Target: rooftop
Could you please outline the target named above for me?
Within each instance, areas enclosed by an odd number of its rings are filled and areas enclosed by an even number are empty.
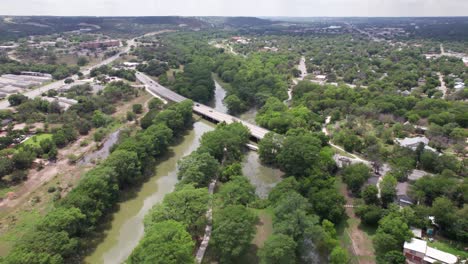
[[[420,239],[412,238],[410,242],[405,242],[404,244],[404,248],[410,250],[425,254],[424,260],[430,263],[440,262],[450,264],[455,264],[458,260],[456,256],[453,255],[428,246],[426,241]]]

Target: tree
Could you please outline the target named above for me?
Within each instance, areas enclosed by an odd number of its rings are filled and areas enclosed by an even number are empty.
[[[456,214],[455,213],[456,211],[452,201],[445,197],[439,197],[435,199],[431,209],[433,215],[434,215],[436,223],[440,225],[442,229],[446,231],[450,231],[450,227],[456,222],[457,218]]]
[[[129,264],[168,264],[193,263],[194,261],[192,254],[195,245],[189,233],[185,229],[184,225],[178,222],[171,220],[156,223],[148,228],[147,229],[143,238],[127,260]]]
[[[12,160],[6,157],[0,157],[0,179],[1,179],[6,175],[10,174],[13,170],[14,166],[14,164]]]
[[[343,264],[348,262],[349,258],[347,251],[343,248],[339,246],[336,246],[332,251],[330,255],[330,264]]]
[[[208,186],[212,179],[216,178],[219,168],[219,162],[208,153],[204,152],[193,152],[193,153],[185,157],[178,162],[179,171],[178,172],[178,178],[181,179],[183,183],[192,183],[198,187]]]
[[[343,180],[347,185],[350,190],[355,194],[359,194],[361,188],[364,183],[370,178],[371,174],[370,173],[370,169],[364,164],[360,163],[358,164],[354,164],[346,167],[343,171]]]
[[[37,229],[46,232],[59,232],[64,231],[68,233],[69,235],[74,236],[78,234],[83,231],[83,223],[86,216],[77,208],[73,207],[69,208],[57,207],[46,215],[43,219],[38,225]]]
[[[150,110],[155,109],[159,109],[164,105],[163,101],[162,101],[158,98],[154,98],[150,100],[148,104],[148,107]]]
[[[366,186],[365,186],[361,193],[361,197],[362,197],[366,205],[379,205],[380,203],[380,201],[378,197],[378,190],[376,186],[371,184]]]
[[[78,57],[77,61],[77,65],[81,67],[81,66],[85,66],[89,62],[87,58],[82,56]]]
[[[35,158],[35,153],[25,150],[20,149],[17,153],[13,155],[12,160],[15,167],[17,169],[23,170],[28,169],[30,168],[32,163]]]
[[[282,200],[283,196],[290,194],[290,193],[299,191],[300,186],[296,179],[293,177],[288,177],[282,181],[277,184],[270,192],[268,198],[270,202],[274,205],[275,205]]]
[[[321,148],[321,143],[320,139],[309,133],[294,135],[288,135],[285,140],[282,149],[277,157],[278,162],[280,166],[286,174],[294,176],[304,176],[308,173],[309,169],[315,165],[318,160],[319,153]]]
[[[371,226],[376,226],[378,225],[378,221],[381,219],[383,211],[382,208],[376,205],[372,204],[368,205],[363,205],[356,208],[356,213],[361,219],[364,224]]]
[[[222,185],[218,193],[218,195],[221,201],[223,206],[234,205],[247,205],[255,200],[256,197],[255,192],[255,187],[250,183],[248,179],[243,176],[233,176],[230,181]]]
[[[126,117],[127,121],[132,121],[136,118],[136,114],[135,113],[131,111],[127,111]]]
[[[396,197],[396,190],[397,180],[391,175],[389,174],[385,176],[380,184],[382,205],[386,208],[389,204],[393,202]]]
[[[267,164],[277,164],[277,156],[280,151],[281,151],[284,140],[284,136],[277,134],[273,132],[268,132],[265,136],[259,143],[259,154],[261,161]]]
[[[406,259],[402,252],[400,251],[390,251],[386,253],[383,256],[378,258],[378,263],[387,264],[404,264],[406,263]]]
[[[327,219],[335,223],[339,223],[343,218],[345,214],[344,206],[345,202],[344,198],[336,189],[330,188],[325,188],[315,192],[309,192],[309,200],[312,206],[314,212],[323,219]]]
[[[11,106],[17,106],[29,100],[29,98],[21,94],[13,94],[8,97],[8,100]]]
[[[242,112],[245,111],[246,107],[242,101],[237,95],[232,94],[232,95],[227,96],[224,100],[224,102],[228,108],[229,109],[229,113],[233,114],[237,114]]]
[[[102,111],[98,110],[95,110],[92,117],[92,122],[94,126],[95,127],[97,128],[106,126],[108,122],[108,118]]]
[[[250,133],[248,129],[240,123],[236,122],[228,125],[222,124],[218,125],[215,131],[208,132],[203,135],[201,141],[200,151],[209,153],[219,161],[225,159],[228,161],[237,161],[241,159],[242,155],[242,151],[245,145],[249,142]]]
[[[196,188],[192,185],[183,185],[182,187],[174,192],[166,195],[162,203],[155,206],[145,218],[145,227],[147,228],[159,222],[167,220],[175,220],[185,225],[189,233],[193,236],[197,236],[201,234],[204,229],[206,222],[206,217],[205,215],[208,208],[207,205],[209,200],[209,196],[207,188]]]
[[[126,185],[130,185],[136,181],[141,178],[141,165],[136,152],[129,151],[123,150],[116,150],[110,154],[108,158],[104,162],[105,166],[112,168],[117,175],[118,182],[121,189],[123,189]]]
[[[374,237],[374,243],[376,250],[379,255],[383,255],[388,252],[394,250],[401,251],[404,241],[409,241],[413,235],[406,222],[403,218],[395,213],[390,213],[379,221],[379,226]]]
[[[134,104],[133,103],[132,108],[133,113],[137,114],[141,114],[143,111],[143,106],[140,104]]]
[[[260,258],[260,264],[291,264],[296,263],[295,248],[296,250],[296,242],[289,236],[281,234],[273,234],[266,239],[264,246],[259,250],[258,255]]]
[[[239,205],[232,205],[215,211],[213,218],[213,226],[212,239],[214,248],[217,255],[222,263],[231,263],[247,249],[255,233],[255,224],[257,221],[257,217],[250,211],[243,206]]]

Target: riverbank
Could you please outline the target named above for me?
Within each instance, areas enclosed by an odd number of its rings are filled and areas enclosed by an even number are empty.
[[[214,125],[204,120],[200,120],[194,123],[193,128],[180,138],[177,143],[170,148],[167,154],[161,157],[156,164],[155,169],[155,173],[146,180],[141,186],[131,189],[119,203],[118,210],[112,214],[111,219],[98,244],[94,251],[84,259],[84,263],[121,263],[126,260],[143,236],[144,232],[143,220],[148,211],[156,204],[162,201],[165,195],[173,191],[174,187],[177,182],[177,164],[178,160],[194,151],[200,145],[199,140],[204,133],[214,129]]]

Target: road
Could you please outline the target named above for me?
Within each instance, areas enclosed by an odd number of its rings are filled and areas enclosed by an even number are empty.
[[[236,117],[220,112],[216,110],[211,107],[195,102],[193,109],[195,113],[203,116],[213,120],[217,122],[224,122],[228,124],[235,122],[240,122],[250,130],[251,136],[259,140],[263,138],[270,131],[242,120]],[[149,76],[140,72],[137,72],[136,76],[138,80],[144,84],[148,92],[154,95],[156,95],[173,102],[181,102],[188,99],[182,96],[152,80]]]
[[[447,91],[448,91],[446,84],[444,80],[444,76],[439,72],[437,74],[439,78],[440,85],[441,86],[437,89],[440,90],[443,94],[442,98],[445,99],[447,95]]]
[[[86,75],[90,74],[91,70],[111,63],[120,57],[121,54],[129,52],[132,45],[135,45],[135,39],[131,39],[133,40],[128,41],[128,46],[115,55],[104,60],[97,64],[87,68],[82,71],[83,74]],[[59,80],[33,90],[28,91],[22,94],[30,98],[34,98],[41,95],[41,94],[53,89],[57,89],[64,85],[64,80]],[[0,103],[0,109],[6,109],[10,107],[8,100],[2,100]],[[69,78],[76,80],[79,79],[78,75],[74,75]]]

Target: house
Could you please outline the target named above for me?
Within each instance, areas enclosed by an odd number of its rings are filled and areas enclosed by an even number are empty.
[[[465,84],[462,82],[455,82],[454,87],[455,90],[461,90],[465,88]]]
[[[411,138],[397,139],[395,140],[397,144],[403,147],[412,149],[414,151],[416,150],[420,143],[424,145],[424,149],[427,150],[434,152],[438,152],[436,150],[428,146],[429,140],[429,139],[423,136],[424,137],[415,137]]]
[[[408,195],[409,183],[407,182],[398,182],[396,188],[396,202],[401,206],[406,206],[413,205],[414,203],[413,199]]]
[[[406,263],[411,264],[424,264],[435,263],[450,264],[454,264],[458,261],[457,257],[453,255],[436,249],[428,246],[426,241],[416,238],[412,238],[410,242],[404,242],[404,248],[403,253],[406,259]]]

